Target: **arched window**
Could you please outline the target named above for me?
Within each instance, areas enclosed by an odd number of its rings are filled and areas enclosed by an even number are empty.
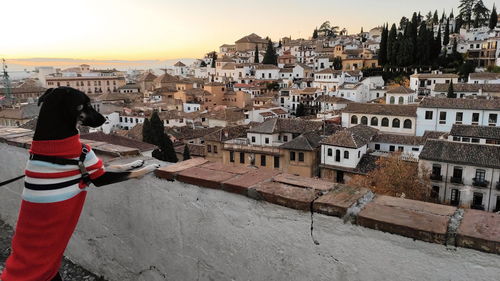
[[[395,98],[396,97],[392,96],[390,98],[390,104],[394,104],[395,102]]]
[[[328,156],[332,156],[332,150],[333,149],[329,148],[327,154],[328,152]]]
[[[344,159],[349,159],[349,151],[344,151]]]
[[[378,126],[378,118],[376,117],[372,117],[371,119],[371,123],[369,123],[373,126]]]
[[[392,127],[395,128],[400,128],[400,120],[396,118],[394,119],[393,119],[392,123]]]
[[[361,124],[366,125],[368,124],[368,120],[366,116],[363,116],[361,119]]]
[[[398,103],[400,104],[404,104],[404,98],[403,97],[399,97]]]
[[[341,151],[337,149],[336,152],[335,160],[336,162],[340,162],[341,160]]]
[[[409,129],[413,128],[412,127],[412,121],[410,119],[406,119],[404,122],[404,128]]]
[[[358,123],[358,119],[356,115],[353,115],[351,118],[351,124],[357,124]]]
[[[384,127],[388,127],[389,125],[389,119],[384,117],[381,122],[381,126]]]

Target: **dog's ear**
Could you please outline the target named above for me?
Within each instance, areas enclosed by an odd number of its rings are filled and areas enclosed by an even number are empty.
[[[38,98],[38,102],[37,105],[39,106],[44,102],[48,95],[52,93],[54,90],[54,88],[51,88],[47,89],[43,95]]]

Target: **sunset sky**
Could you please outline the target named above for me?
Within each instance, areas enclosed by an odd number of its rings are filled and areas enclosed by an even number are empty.
[[[273,40],[290,35],[294,38],[311,36],[313,29],[324,21],[329,20],[335,25],[347,28],[350,33],[358,32],[362,26],[366,30],[386,22],[399,22],[400,16],[411,16],[412,11],[422,11],[423,15],[429,10],[438,9],[440,16],[444,8],[448,14],[452,7],[457,16],[457,0],[422,0],[416,1],[394,0],[352,0],[348,1],[326,0],[311,0],[305,1],[285,0],[188,0],[178,1],[156,0],[36,0],[26,1],[3,1],[0,19],[3,25],[0,42],[0,57],[11,59],[43,57],[41,58],[58,58],[136,60],[145,60],[201,57],[206,51],[216,50],[222,43],[232,43],[243,36],[254,32],[264,37],[269,35]],[[491,9],[494,0],[483,0],[487,7]]]

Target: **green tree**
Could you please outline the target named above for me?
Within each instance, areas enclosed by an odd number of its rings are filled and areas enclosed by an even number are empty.
[[[313,32],[312,38],[315,39],[319,38],[318,37],[318,31],[316,27]]]
[[[142,132],[143,138],[143,142],[149,143],[152,144],[153,142],[152,132],[151,125],[148,118],[145,118],[143,125]]]
[[[296,114],[294,114],[298,117],[305,116],[305,107],[303,103],[299,103],[298,107],[297,105]]]
[[[255,46],[254,59],[254,63],[258,64],[259,62],[259,50],[257,45]]]
[[[445,29],[443,40],[443,45],[446,46],[449,44],[450,30],[449,24],[450,20],[448,19],[447,18]]]
[[[380,49],[379,51],[378,62],[380,66],[385,66],[387,63],[387,46],[388,34],[388,30],[386,25],[384,25],[383,28],[381,35]]]
[[[262,62],[264,64],[270,64],[277,65],[277,56],[276,51],[271,40],[268,41],[267,49]]]
[[[433,15],[432,22],[432,24],[437,24],[439,23],[439,19],[438,12],[436,9]]]
[[[159,116],[157,111],[154,111],[152,115],[150,120],[151,128],[151,135],[152,143],[158,146],[160,145],[161,141],[161,140],[164,136],[164,125]]]
[[[421,22],[418,33],[417,44],[417,64],[421,66],[427,65],[429,64],[430,52],[430,47],[432,40],[433,39],[429,40],[429,33],[426,26],[425,22]]]
[[[393,63],[396,59],[396,55],[394,52],[394,46],[396,43],[396,35],[397,37],[396,30],[396,26],[397,25],[393,24],[388,34],[387,45],[387,60],[388,64],[393,65]]]
[[[442,44],[441,33],[441,26],[438,26],[438,33],[434,41],[433,46],[433,59],[434,59],[438,58],[441,53],[442,47],[441,42]]]
[[[464,24],[467,25],[467,28],[471,28],[470,27],[472,23],[473,8],[476,0],[460,0],[459,9],[459,16]]]
[[[160,142],[159,148],[154,150],[152,153],[153,157],[159,160],[165,161],[173,163],[177,162],[178,160],[177,156],[173,147],[172,141],[170,140],[169,136],[164,134]]]
[[[331,21],[327,21],[323,23],[322,23],[318,31],[323,33],[326,37],[336,37],[339,27],[337,26],[332,26],[330,22]]]
[[[214,51],[212,54],[211,68],[215,68],[216,67],[217,53]]]
[[[207,67],[207,65],[205,61],[203,59],[200,64],[200,67]]]
[[[333,68],[336,70],[342,70],[342,58],[337,56],[333,60]]]
[[[191,159],[189,148],[187,144],[185,144],[183,154],[183,159],[184,161],[190,159]]]
[[[456,94],[454,92],[453,85],[453,81],[451,81],[449,85],[447,94],[447,98],[456,98]]]
[[[498,21],[498,17],[496,9],[495,4],[494,4],[492,9],[489,21],[489,26],[490,30],[494,29],[497,25]]]
[[[484,4],[482,0],[478,0],[476,1],[474,6],[472,12],[474,16],[474,27],[480,27],[486,24],[488,20],[490,15],[489,16],[490,11],[489,10]]]

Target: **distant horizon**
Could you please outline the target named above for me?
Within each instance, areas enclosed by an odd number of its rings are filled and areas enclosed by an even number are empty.
[[[345,27],[350,35],[358,33],[362,27],[366,31],[386,23],[399,23],[402,16],[411,17],[413,12],[421,12],[423,16],[429,11],[437,10],[440,17],[444,10],[448,16],[453,8],[455,16],[459,13],[457,7],[460,0],[424,0],[402,4],[397,0],[384,0],[378,1],[360,0],[347,2],[338,0],[284,1],[255,0],[251,2],[220,0],[207,1],[199,0],[174,1],[148,0],[139,1],[127,0],[110,0],[106,1],[90,0],[77,0],[73,1],[55,0],[39,1],[31,0],[27,1],[7,1],[3,6],[4,16],[2,20],[11,24],[1,35],[9,40],[0,40],[0,58],[32,64],[41,59],[51,60],[97,61],[137,63],[151,63],[168,60],[179,60],[183,58],[201,58],[205,53],[215,50],[222,44],[232,44],[237,40],[251,33],[264,37],[269,36],[274,42],[289,35],[294,39],[311,37],[313,30],[327,20],[341,29]],[[492,8],[494,0],[483,0],[488,9]]]

